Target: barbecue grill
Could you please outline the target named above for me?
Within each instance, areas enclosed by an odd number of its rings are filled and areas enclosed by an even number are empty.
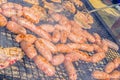
[[[67,74],[63,64],[57,67],[55,67],[56,69],[56,74],[54,76],[50,77],[49,77],[46,75],[40,70],[37,67],[32,60],[31,60],[26,56],[25,55],[22,59],[11,66],[5,69],[0,70],[0,80],[69,80],[68,78],[68,74]],[[84,61],[78,61],[73,63],[76,69],[78,78],[77,80],[95,80],[91,75],[91,73],[95,70],[99,70],[103,71],[104,70],[104,66],[110,61],[116,57],[119,56],[119,53],[114,50],[110,49],[109,50],[107,54],[107,57],[98,63],[95,64],[86,62]],[[102,20],[99,15],[96,12],[91,14],[93,16],[94,20],[94,24],[93,24],[91,29],[89,30],[87,30],[91,33],[95,32],[99,34],[102,38],[106,38],[114,42],[116,42],[115,38],[114,37],[108,29],[106,25]],[[15,39],[15,35],[9,31],[5,28],[0,28],[0,45],[3,47],[10,47],[14,46],[16,47],[20,47],[18,43],[13,39]],[[31,5],[24,2],[22,1],[24,0],[9,0],[7,1],[18,3],[24,6],[31,6]],[[88,0],[82,0],[87,7],[89,11],[90,10],[92,9]],[[29,31],[29,33],[33,33],[31,32]],[[93,53],[89,53],[90,55]],[[41,4],[41,1],[39,0],[40,2]]]

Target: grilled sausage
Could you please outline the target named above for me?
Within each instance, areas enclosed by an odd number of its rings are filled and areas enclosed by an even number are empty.
[[[51,41],[51,35],[49,34],[45,31],[40,28],[37,28],[34,24],[27,20],[27,19],[15,16],[14,17],[13,15],[12,20],[16,22],[22,26],[30,30],[39,36]]]
[[[102,71],[97,71],[97,70],[93,72],[92,75],[95,79],[109,79],[110,77],[110,75]]]
[[[110,72],[110,78],[113,79],[120,79],[120,71],[115,70],[115,72],[114,70],[111,74]]]
[[[31,44],[26,42],[27,41],[22,41],[20,44],[21,47],[27,56],[31,59],[32,59],[37,55],[36,48],[35,50],[34,45]]]
[[[61,43],[66,43],[67,42],[67,38],[69,34],[69,33],[65,31],[61,31],[61,39],[60,37]]]
[[[78,49],[90,52],[94,51],[94,46],[90,44],[82,43],[84,44],[74,43],[69,43],[67,44],[70,48],[74,49]]]
[[[83,30],[84,37],[86,37],[88,41],[94,43],[95,41],[95,40],[94,36],[85,30]]]
[[[47,24],[43,24],[37,27],[41,27],[41,29],[45,30],[47,32],[52,32],[56,29],[55,28],[53,25]]]
[[[7,9],[3,9],[2,12],[3,15],[10,18],[10,17],[15,16],[22,16],[23,14],[22,10],[17,10],[9,8]]]
[[[48,40],[41,38],[38,39],[43,42],[48,48],[50,51],[54,53],[57,52],[57,48],[56,47],[53,43]]]
[[[46,75],[51,76],[55,75],[55,69],[46,59],[39,55],[35,57],[34,60],[35,63],[39,69],[43,71]]]
[[[72,48],[71,48],[68,46],[64,44],[57,44],[56,47],[58,52],[65,53],[67,53],[72,52]]]
[[[39,39],[39,41],[38,39],[35,43],[35,46],[40,53],[41,55],[42,53],[42,55],[46,60],[51,61],[52,60],[52,56],[51,52],[43,42]]]
[[[59,30],[55,29],[53,32],[52,37],[52,42],[57,43],[60,39],[61,35]]]
[[[53,57],[51,63],[56,66],[57,66],[63,63],[65,58],[63,54],[58,54],[54,56]]]
[[[105,72],[107,73],[111,73],[115,68],[115,64],[113,62],[109,62],[105,67]]]
[[[11,9],[22,10],[22,6],[19,4],[14,3],[10,2],[8,2],[4,4],[0,7],[5,10],[6,9]]]
[[[73,62],[68,61],[65,61],[64,64],[66,70],[69,76],[69,80],[76,80],[77,78],[76,70],[75,69],[72,63]]]
[[[115,43],[107,39],[104,39],[104,40],[108,45],[108,47],[113,49],[117,51],[119,48],[119,46]]]
[[[24,34],[26,35],[22,34],[18,34],[20,35],[17,35],[15,39],[18,43],[22,41],[26,41],[28,43],[33,44],[37,39],[34,35],[30,34]]]
[[[7,24],[6,28],[12,32],[16,34],[26,34],[26,29],[15,22],[11,21],[10,20]]]
[[[70,53],[65,55],[65,59],[72,62],[75,61],[81,60],[89,62],[91,61],[91,57],[86,53],[78,50],[75,50]]]
[[[31,8],[27,7],[23,7],[23,16],[30,21],[34,23],[38,23],[40,19],[39,17],[35,15],[35,13]]]
[[[106,57],[106,54],[103,52],[97,52],[99,53],[95,53],[92,57],[92,62],[95,63],[99,62],[100,61]]]

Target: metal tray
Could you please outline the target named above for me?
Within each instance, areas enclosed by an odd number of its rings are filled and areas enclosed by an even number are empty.
[[[25,57],[23,58],[19,61],[11,66],[5,69],[1,70],[0,71],[0,80],[69,80],[68,77],[68,76],[65,69],[63,64],[59,65],[61,66],[56,67],[56,72],[55,76],[49,77],[42,72],[42,71],[38,69],[32,60],[28,59],[28,57],[27,56],[23,56]],[[110,49],[107,54],[108,56],[104,59],[98,63],[94,64],[93,63],[89,63],[82,61],[79,60],[79,61],[73,63],[77,71],[77,75],[78,79],[76,80],[95,80],[91,75],[91,73],[95,70],[104,70],[104,66],[111,60],[115,57],[120,55],[115,51]],[[99,33],[102,38],[106,38],[110,40],[115,42],[114,38],[111,36],[109,32],[105,29],[105,26],[102,22],[101,24],[101,20],[98,19],[95,14],[92,14],[93,18],[94,16],[94,21],[95,21],[93,25],[92,24],[92,29],[88,30],[90,33],[96,32]],[[4,47],[9,47],[14,46],[19,47],[19,44],[15,42],[14,38],[15,36],[14,34],[9,31],[5,28],[0,28],[0,45]],[[22,4],[24,6],[29,6],[31,5],[27,4],[21,0],[7,0],[9,1]],[[87,4],[86,1],[88,0],[83,0],[84,3]]]

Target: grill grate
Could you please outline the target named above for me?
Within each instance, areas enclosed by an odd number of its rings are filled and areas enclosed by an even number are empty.
[[[56,72],[55,76],[50,77],[46,76],[43,72],[38,69],[32,60],[28,59],[28,57],[24,56],[23,59],[22,59],[16,63],[9,67],[5,69],[1,70],[0,71],[0,80],[68,80],[68,76],[65,69],[63,64],[59,65],[61,66],[56,67]],[[94,80],[94,79],[91,75],[92,71],[97,70],[103,70],[105,65],[109,62],[107,61],[109,61],[114,58],[114,57],[119,55],[119,53],[117,53],[117,52],[113,50],[109,50],[108,54],[107,52],[108,57],[98,63],[94,64],[93,63],[89,63],[82,61],[78,61],[73,63],[77,71],[78,79],[79,80]],[[4,47],[10,47],[14,46],[19,47],[19,44],[14,41],[14,39],[15,35],[11,33],[11,32],[4,28],[0,28],[0,45]],[[95,21],[92,28],[93,29],[87,30],[92,33],[95,32],[99,33],[100,34],[102,38],[106,38],[111,40],[114,41],[113,39],[99,21],[94,15],[93,13],[92,16],[93,16],[95,20],[93,21]],[[28,4],[27,4],[21,0],[7,0],[11,2],[19,3],[24,6],[32,6]],[[116,56],[112,57],[113,53]]]

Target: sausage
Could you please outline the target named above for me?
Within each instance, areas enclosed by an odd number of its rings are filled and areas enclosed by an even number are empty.
[[[35,46],[37,49],[39,53],[40,51],[40,53],[46,60],[51,61],[52,59],[52,53],[51,52],[47,47],[42,41],[43,40],[38,39],[40,40],[38,40],[35,42]]]
[[[69,34],[69,33],[65,31],[61,31],[61,38],[60,36],[61,43],[66,43],[67,42],[67,38]]]
[[[53,32],[52,37],[52,42],[57,43],[60,39],[61,35],[59,30],[55,29]]]
[[[56,24],[55,27],[55,29],[57,29],[61,31],[63,31],[70,32],[71,28],[71,25],[69,24],[62,25],[60,24]]]
[[[103,44],[102,43],[102,41],[100,35],[96,33],[93,34],[93,35],[95,39],[95,43],[99,45]]]
[[[110,74],[110,78],[113,79],[120,79],[120,71],[115,70],[111,73]]]
[[[32,59],[37,55],[36,48],[35,50],[34,45],[31,44],[26,42],[27,41],[22,41],[20,44],[21,47],[27,56],[31,59]]]
[[[56,28],[52,25],[48,24],[43,24],[37,27],[42,27],[40,28],[46,31],[46,32],[50,32],[50,33],[54,31],[55,29]]]
[[[0,27],[2,27],[6,26],[7,22],[7,20],[1,13],[0,16]]]
[[[95,79],[109,79],[110,77],[110,75],[102,71],[99,71],[97,70],[93,72],[92,75]]]
[[[52,62],[51,60],[52,65],[57,66],[63,63],[65,58],[63,54],[58,54],[54,56],[53,55]]]
[[[19,4],[14,3],[10,2],[8,2],[4,4],[0,7],[5,10],[6,9],[11,9],[22,10],[22,6]]]
[[[57,51],[57,52],[66,53],[72,52],[72,48],[71,48],[68,46],[64,44],[58,44],[56,45]]]
[[[113,61],[116,69],[120,64],[120,57],[115,58]]]
[[[115,64],[113,62],[109,62],[105,67],[105,72],[107,73],[111,73],[115,68]]]
[[[69,43],[67,44],[70,48],[74,49],[78,49],[90,52],[93,52],[94,50],[94,46],[92,44],[88,44],[84,43],[83,44],[75,43]]]
[[[104,39],[104,40],[108,45],[108,47],[113,49],[117,51],[119,48],[119,46],[115,43],[107,39]]]
[[[74,62],[75,61],[81,60],[89,62],[91,61],[91,57],[86,53],[78,50],[74,50],[74,51],[70,53],[65,55],[65,59],[68,61]]]
[[[94,51],[98,53],[99,52],[104,52],[103,48],[102,48],[98,45],[97,44],[93,44],[94,50]]]
[[[55,75],[55,69],[46,59],[39,55],[35,57],[34,60],[34,61],[38,68],[44,72],[47,76],[51,76]]]
[[[85,43],[86,39],[82,36],[79,36],[73,33],[70,33],[68,37],[72,42],[79,43]]]
[[[62,18],[60,14],[56,13],[51,13],[53,14],[50,13],[52,18],[57,22],[59,22],[61,19]]]
[[[26,29],[15,22],[11,21],[10,20],[7,24],[6,28],[10,31],[16,34],[26,34]]]
[[[23,16],[28,20],[34,23],[38,23],[40,19],[38,16],[36,16],[34,12],[31,8],[27,7],[23,7]]]
[[[45,39],[41,38],[37,39],[39,40],[45,44],[51,52],[55,53],[56,51],[57,53],[57,49],[55,45],[51,42]]]
[[[22,26],[30,30],[39,36],[51,41],[51,35],[45,31],[40,28],[38,28],[32,23],[26,19],[21,17],[14,16],[13,15],[12,20],[16,22]]]
[[[95,53],[92,57],[92,62],[95,63],[99,62],[100,61],[106,57],[106,54],[103,52],[97,52],[99,53]]]
[[[9,8],[7,9],[3,9],[2,12],[3,15],[10,18],[10,17],[15,16],[22,16],[23,14],[22,10],[17,10]]]
[[[107,45],[106,40],[105,42],[103,38],[101,46],[105,53],[106,52],[108,51],[108,43]]]
[[[37,39],[34,35],[30,34],[24,34],[26,35],[22,34],[20,34],[16,36],[15,40],[19,43],[22,41],[26,41],[28,43],[33,44]]]
[[[83,32],[82,34],[83,28],[82,30],[81,25],[77,24],[75,21],[71,21],[72,29],[71,27],[71,32],[73,32],[75,34],[84,36]]]
[[[77,76],[76,71],[72,63],[73,62],[68,61],[64,61],[64,65],[67,72],[69,76],[69,80],[77,80]]]
[[[90,33],[85,30],[83,30],[84,37],[86,37],[88,41],[94,43],[95,41],[95,40],[94,36],[90,34]]]

